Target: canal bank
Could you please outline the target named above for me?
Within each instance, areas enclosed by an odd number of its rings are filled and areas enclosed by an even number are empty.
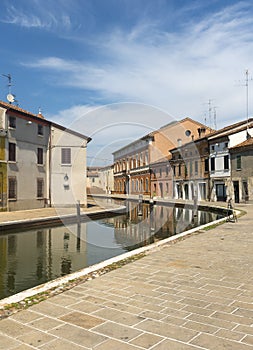
[[[90,201],[90,205],[86,208],[76,208],[71,207],[67,208],[52,208],[54,207],[37,209],[28,210],[24,210],[9,212],[0,212],[0,232],[11,230],[16,228],[20,229],[25,228],[30,228],[43,225],[60,224],[65,223],[76,222],[78,218],[81,221],[90,220],[107,216],[120,214],[125,210],[124,206],[110,204],[112,205],[100,206],[92,201]]]
[[[71,289],[0,321],[0,343],[3,349],[104,349],[153,349],[157,350],[168,349],[223,349],[228,348],[242,350],[253,349],[253,316],[252,312],[253,280],[252,264],[253,260],[253,236],[252,232],[253,216],[253,205],[239,205],[240,209],[246,210],[247,214],[240,218],[238,223],[227,222],[210,230],[197,231],[184,240],[176,240],[157,247],[140,259],[96,278],[91,277],[84,283],[80,283]]]

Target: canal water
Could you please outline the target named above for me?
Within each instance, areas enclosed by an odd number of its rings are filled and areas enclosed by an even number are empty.
[[[0,299],[73,272],[123,253],[168,237],[197,226],[219,219],[221,215],[203,211],[194,212],[193,210],[166,206],[139,204],[127,201],[127,209],[125,214],[93,221],[82,222],[81,224],[71,224],[54,227],[45,227],[24,231],[4,233],[0,234]]]

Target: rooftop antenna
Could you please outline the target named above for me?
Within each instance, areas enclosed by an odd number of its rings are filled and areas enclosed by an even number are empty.
[[[252,78],[249,78],[249,71],[247,68],[245,71],[245,79],[246,95],[246,118],[247,126],[246,135],[246,139],[249,139],[251,136],[249,132],[249,80],[252,80]]]
[[[212,110],[211,101],[213,100],[209,99],[208,104],[208,109],[209,121],[210,125],[209,125],[211,129],[212,125]]]
[[[12,78],[10,74],[2,74],[2,76],[6,77],[8,80],[8,90],[7,99],[10,104],[14,102],[15,100],[15,94],[14,96],[11,92],[12,80]]]
[[[249,77],[249,73],[248,69],[246,69],[245,74],[245,78],[246,94],[246,112],[247,128],[248,128],[248,103],[249,98],[248,97],[248,93]]]
[[[214,106],[213,109],[214,123],[214,129],[217,130],[217,116],[216,112],[217,106]]]
[[[204,112],[204,119],[205,125],[210,127],[211,129],[212,127],[212,110],[213,110],[211,102],[212,102],[212,99],[209,99],[207,103],[203,103],[206,105],[208,105],[208,113],[209,125],[207,125],[207,112]]]

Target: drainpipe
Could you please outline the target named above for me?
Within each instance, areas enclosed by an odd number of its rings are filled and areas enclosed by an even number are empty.
[[[51,155],[52,151],[52,129],[51,131],[52,126],[50,123],[49,136],[49,175],[48,179],[49,177],[49,182],[48,186],[49,186],[48,190],[49,200],[49,205],[51,208],[52,203],[51,202],[51,186],[52,170],[52,153]]]

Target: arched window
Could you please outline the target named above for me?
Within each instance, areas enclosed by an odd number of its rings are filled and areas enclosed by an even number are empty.
[[[148,192],[149,192],[149,182],[148,178],[146,178],[145,183],[145,191]]]

